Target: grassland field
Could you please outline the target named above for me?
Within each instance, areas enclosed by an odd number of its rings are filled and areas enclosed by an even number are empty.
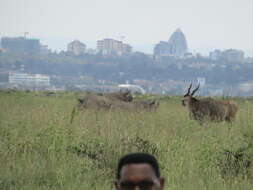
[[[162,175],[166,180],[166,189],[175,190],[253,190],[253,168],[244,163],[253,162],[253,102],[252,98],[233,98],[239,106],[239,110],[236,120],[233,124],[208,122],[202,127],[195,121],[189,119],[188,111],[181,104],[181,97],[174,96],[162,97],[148,95],[134,98],[160,99],[160,106],[156,112],[130,112],[122,111],[112,112],[88,110],[81,112],[76,112],[73,123],[69,123],[73,106],[77,103],[76,98],[82,96],[82,93],[62,92],[47,96],[42,92],[7,92],[1,91],[0,96],[0,190],[79,190],[83,189],[106,190],[114,189],[113,184],[118,159],[126,153],[139,151],[155,154],[160,163]],[[242,159],[237,160],[234,156],[230,156],[226,151],[233,155],[240,154]]]

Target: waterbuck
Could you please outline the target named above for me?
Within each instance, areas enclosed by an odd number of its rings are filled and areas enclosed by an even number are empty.
[[[219,122],[224,121],[230,122],[234,120],[237,112],[238,111],[238,107],[234,101],[230,100],[215,100],[211,98],[197,99],[193,96],[198,89],[199,89],[200,85],[196,86],[198,87],[191,92],[190,93],[192,85],[191,83],[190,85],[187,92],[184,96],[182,103],[183,106],[187,106],[189,110],[190,118],[196,120],[202,125],[205,120],[215,121]]]

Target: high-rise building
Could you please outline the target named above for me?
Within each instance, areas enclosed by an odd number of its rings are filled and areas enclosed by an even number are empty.
[[[7,51],[17,53],[40,53],[40,47],[41,49],[40,42],[38,39],[29,39],[22,37],[13,37],[15,38],[7,37],[3,37],[1,40],[1,47]]]
[[[227,49],[223,51],[219,50],[215,50],[209,53],[209,58],[212,60],[223,60],[229,62],[242,62],[244,59],[244,52],[242,50],[232,49]]]
[[[67,45],[67,51],[73,53],[75,55],[79,55],[85,53],[86,47],[86,45],[78,40],[75,40],[71,42]]]
[[[124,44],[123,42],[123,46],[122,49],[123,53],[131,53],[132,51],[132,47],[128,44]]]
[[[165,41],[161,41],[155,46],[154,51],[154,55],[157,56],[165,56],[172,55],[171,48],[172,50],[172,48],[171,44]]]
[[[234,49],[226,49],[228,50],[224,50],[222,53],[221,57],[227,61],[230,62],[242,62],[244,59],[244,52],[240,50]]]
[[[40,53],[45,55],[51,53],[51,51],[48,47],[48,45],[41,45],[40,49]]]
[[[169,40],[169,42],[171,45],[171,53],[177,57],[183,57],[185,53],[187,53],[188,50],[187,43],[185,36],[181,30],[182,29],[177,29],[171,36]]]
[[[220,59],[222,52],[220,50],[216,49],[215,50],[209,53],[209,57],[210,59],[215,61],[219,59]]]
[[[154,57],[169,56],[180,57],[184,57],[188,50],[187,43],[185,36],[181,30],[182,29],[177,29],[171,36],[168,41],[161,41],[155,46],[154,51]]]
[[[128,53],[131,53],[132,49],[132,48],[129,44],[125,44],[121,41],[116,40],[107,38],[107,39],[102,40],[98,40],[97,43],[97,50],[103,54],[104,55],[110,55],[115,54],[120,55]]]

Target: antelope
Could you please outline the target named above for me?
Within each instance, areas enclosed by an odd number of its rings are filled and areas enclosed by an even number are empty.
[[[231,122],[235,119],[236,114],[238,110],[238,106],[237,105],[234,101],[230,100],[215,100],[211,98],[199,99],[197,99],[193,96],[199,88],[200,84],[191,92],[191,90],[192,84],[190,84],[189,88],[182,101],[182,105],[188,107],[190,118],[195,120],[199,122],[202,125],[205,120],[215,121],[220,122],[222,121]]]

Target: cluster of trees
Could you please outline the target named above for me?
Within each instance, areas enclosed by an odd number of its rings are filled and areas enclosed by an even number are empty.
[[[15,71],[23,70],[23,72],[45,74],[55,76],[75,77],[88,76],[93,78],[121,83],[127,80],[131,81],[133,79],[143,79],[158,82],[168,81],[169,79],[190,81],[199,77],[205,77],[209,83],[217,84],[221,83],[228,84],[233,84],[253,80],[253,63],[236,64],[236,63],[215,62],[203,57],[183,59],[177,59],[169,57],[156,61],[151,57],[143,53],[137,52],[129,55],[110,57],[105,57],[99,54],[95,55],[85,54],[76,56],[62,52],[63,53],[52,53],[45,55],[35,54],[37,55],[25,54],[3,53],[0,54],[0,69],[5,69]],[[199,63],[204,63],[208,67],[191,67],[190,65],[198,64]]]

